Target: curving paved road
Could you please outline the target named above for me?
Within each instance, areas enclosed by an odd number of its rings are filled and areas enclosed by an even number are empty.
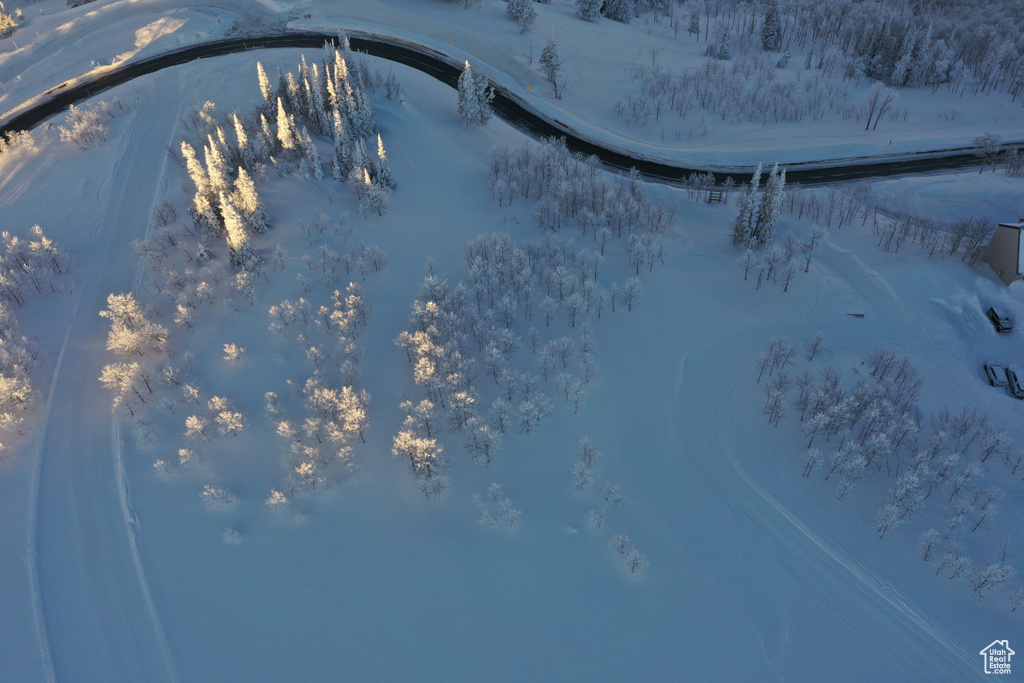
[[[47,99],[14,115],[0,127],[0,134],[16,130],[26,130],[65,110],[71,105],[133,79],[194,60],[258,49],[279,48],[320,48],[325,41],[336,41],[337,35],[323,32],[289,32],[282,34],[223,39],[195,45],[127,64],[99,77],[77,85],[61,84],[44,93]],[[507,89],[495,85],[494,111],[505,121],[536,138],[564,137],[570,151],[597,157],[606,167],[618,170],[636,169],[647,179],[675,184],[691,173],[711,170],[720,184],[729,176],[739,183],[750,179],[751,168],[687,168],[614,149],[586,137],[564,122],[545,117]],[[787,182],[810,185],[974,167],[981,165],[973,147],[957,148],[916,153],[790,164],[787,168]],[[461,68],[451,57],[418,44],[384,36],[352,35],[349,39],[353,49],[412,67],[455,88]],[[1007,144],[1024,149],[1024,140]]]

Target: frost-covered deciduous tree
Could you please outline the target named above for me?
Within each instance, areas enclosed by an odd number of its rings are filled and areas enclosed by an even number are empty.
[[[872,85],[867,102],[867,119],[865,130],[876,130],[881,117],[891,109],[895,105],[898,98],[898,94],[895,90],[885,87],[881,82],[877,82]],[[875,121],[872,127],[872,119]]]
[[[602,454],[593,441],[588,438],[583,438],[580,442],[580,447],[578,459],[573,468],[573,485],[575,490],[581,491],[594,483],[595,479],[593,471],[595,466],[603,458]]]
[[[645,555],[637,550],[632,540],[625,534],[617,534],[612,541],[612,546],[618,556],[623,562],[631,575],[637,575],[650,564]]]
[[[1016,570],[1011,566],[1002,562],[995,562],[967,574],[967,580],[973,592],[977,594],[980,601],[992,593],[1001,590],[1011,581],[1016,574]]]
[[[111,328],[108,334],[107,349],[122,355],[143,355],[152,351],[162,351],[166,345],[169,331],[163,326],[148,320],[141,307],[132,294],[126,294],[109,294],[107,301],[107,309],[100,312],[100,316],[110,320]]]

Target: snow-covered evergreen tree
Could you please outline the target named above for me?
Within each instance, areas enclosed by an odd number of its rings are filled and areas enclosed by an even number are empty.
[[[218,194],[227,190],[229,186],[229,176],[227,162],[222,144],[212,135],[208,135],[208,143],[204,148],[207,176],[209,180],[209,189],[211,193]]]
[[[762,49],[766,51],[778,51],[781,46],[782,29],[779,8],[777,0],[768,0],[765,10],[764,21],[762,27]]]
[[[382,139],[378,132],[377,139],[377,181],[387,189],[392,189],[395,185],[395,181],[388,162]]]
[[[380,216],[387,212],[389,205],[389,197],[387,189],[379,182],[371,180],[368,173],[364,168],[364,188],[363,197],[360,206],[363,215],[366,216],[374,213]]]
[[[555,89],[556,99],[559,95],[557,80],[561,70],[561,61],[553,37],[549,37],[547,42],[542,51],[539,61],[546,79],[552,83]]]
[[[259,258],[246,230],[239,211],[226,193],[220,193],[220,206],[225,228],[230,260],[232,265],[239,266],[247,270],[253,270],[258,266]]]
[[[766,184],[766,189],[762,196],[755,224],[749,239],[750,246],[758,247],[768,243],[773,237],[781,210],[784,197],[785,177],[785,168],[780,171],[777,164],[773,167]]]
[[[460,76],[458,83],[458,111],[460,118],[465,125],[480,124],[485,124],[491,115],[490,103],[494,96],[485,76],[474,71],[467,60],[463,72]]]
[[[336,108],[333,112],[333,129],[334,153],[332,163],[332,169],[333,177],[339,181],[344,181],[351,170],[351,142],[339,111]]]
[[[577,11],[580,17],[586,21],[594,21],[600,16],[603,0],[576,0]]]
[[[251,171],[254,170],[257,163],[255,151],[246,131],[242,120],[237,113],[232,116],[237,144],[238,154],[238,161],[242,166]]]
[[[310,122],[313,127],[315,133],[319,135],[327,135],[330,129],[330,125],[324,106],[322,81],[318,66],[315,62],[311,68],[310,78],[306,81],[310,92]]]
[[[272,111],[273,105],[274,92],[263,66],[260,62],[257,62],[257,74],[259,87],[262,99],[260,109],[261,113],[265,113]]]
[[[761,171],[761,165],[759,162],[746,191],[740,201],[739,213],[734,224],[733,233],[733,240],[735,245],[751,246],[751,233],[754,225],[757,190],[760,181]]]
[[[262,203],[258,196],[254,183],[243,167],[239,167],[238,176],[235,182],[235,198],[237,207],[247,223],[251,231],[255,234],[264,234],[268,229],[266,212]]]
[[[212,192],[208,175],[203,165],[199,160],[195,149],[184,140],[181,145],[181,151],[186,163],[186,168],[196,188],[196,192],[188,211],[199,229],[212,235],[220,229],[220,219],[215,207],[211,201],[211,197],[216,196]]]
[[[602,12],[606,18],[623,23],[629,23],[636,14],[636,0],[604,0]]]
[[[322,180],[324,176],[321,161],[315,145],[308,131],[303,127],[299,137],[302,147],[304,159],[308,165],[311,177],[316,180]]]
[[[293,150],[296,146],[295,133],[292,126],[292,122],[286,110],[282,99],[278,96],[277,105],[277,139],[282,149],[286,151]]]
[[[256,134],[256,141],[255,154],[260,164],[265,163],[276,150],[276,137],[272,131],[268,120],[265,114],[261,113],[259,119],[260,126]]]

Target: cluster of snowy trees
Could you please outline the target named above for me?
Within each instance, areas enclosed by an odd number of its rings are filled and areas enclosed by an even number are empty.
[[[947,222],[906,212],[891,216],[876,217],[873,230],[879,239],[877,246],[887,251],[898,251],[905,243],[917,246],[929,256],[954,256],[959,253],[961,260],[969,265],[973,265],[981,259],[997,224],[989,218],[972,216]]]
[[[273,88],[261,63],[256,64],[261,101],[251,119],[234,112],[230,118],[231,135],[218,123],[213,104],[205,103],[185,124],[202,141],[202,162],[195,147],[187,140],[181,143],[182,158],[196,190],[189,212],[198,228],[205,237],[225,236],[232,264],[252,271],[260,262],[251,238],[268,231],[267,218],[252,178],[261,178],[268,164],[295,163],[303,176],[318,181],[324,179],[324,168],[313,136],[330,138],[334,149],[331,167],[335,180],[349,182],[364,215],[383,215],[389,207],[389,192],[395,183],[365,86],[370,77],[364,61],[352,59],[347,39],[342,40],[343,50],[327,43],[322,63],[308,64],[303,54],[297,75],[279,71],[277,88]],[[399,88],[389,85],[389,93]]]
[[[166,327],[150,319],[152,315],[145,310],[132,293],[108,295],[107,308],[98,314],[111,321],[107,341],[107,349],[127,359],[104,366],[100,380],[113,394],[112,404],[115,409],[123,409],[133,416],[139,404],[145,404],[152,399],[161,385],[160,380],[165,378],[165,368],[159,365],[162,353],[167,348],[169,333]]]
[[[506,497],[500,484],[492,483],[488,488],[486,497],[479,494],[474,495],[474,500],[482,509],[480,522],[489,526],[505,528],[511,530],[517,528],[522,511],[514,505],[510,498]]]
[[[704,41],[719,41],[727,31],[737,37],[735,51],[741,56],[767,50],[805,53],[805,68],[838,70],[845,79],[866,77],[893,87],[942,87],[961,93],[970,90],[973,94],[1002,91],[1018,96],[1024,87],[1024,52],[1021,48],[1024,20],[1012,3],[975,0],[955,3],[867,2],[852,0],[747,3],[740,0],[718,0],[714,2],[688,2],[690,34],[701,40],[701,20],[704,24]]]
[[[897,252],[905,245],[915,245],[930,256],[954,256],[958,254],[963,262],[972,265],[980,260],[996,225],[991,219],[984,217],[969,217],[946,222],[905,211],[888,214],[883,213],[878,203],[872,200],[868,186],[856,185],[848,191],[806,189],[787,193],[786,210],[801,219],[806,215],[815,222],[840,228],[859,219],[862,226],[870,226],[878,240],[877,246],[883,250]]]
[[[758,289],[767,282],[778,284],[786,291],[798,272],[808,272],[816,248],[827,238],[827,231],[822,227],[814,225],[807,241],[797,240],[790,231],[780,242],[774,239],[778,221],[785,201],[785,168],[780,171],[777,164],[771,171],[764,192],[757,196],[762,168],[759,164],[749,184],[742,190],[737,217],[734,222],[732,233],[733,243],[746,248],[742,261],[745,281],[756,273],[756,285]]]
[[[32,406],[35,395],[32,385],[31,373],[38,364],[37,356],[30,341],[20,334],[19,323],[16,315],[7,304],[0,302],[0,434],[6,436],[20,431],[24,421],[22,414]],[[0,462],[8,444],[0,442]]]
[[[2,2],[0,2],[0,39],[9,37],[17,30],[18,24],[14,16],[7,12]],[[21,10],[17,9],[16,13],[21,16]]]
[[[807,241],[797,240],[790,231],[782,240],[769,242],[759,253],[748,247],[741,260],[744,270],[744,280],[752,279],[756,273],[756,288],[760,289],[763,284],[772,283],[782,287],[786,291],[798,273],[809,271],[813,255],[822,242],[828,237],[827,231],[822,227],[814,225]]]
[[[30,131],[11,131],[5,134],[0,132],[0,160],[7,154],[12,154],[20,150],[31,151],[35,149],[35,141]]]
[[[103,316],[111,319],[110,348],[124,357],[104,368],[101,382],[114,392],[114,405],[132,417],[137,438],[144,444],[154,443],[162,429],[184,430],[181,445],[155,462],[156,471],[166,476],[182,468],[215,469],[206,456],[210,439],[236,436],[253,428],[272,431],[285,441],[284,480],[270,491],[265,504],[276,509],[288,505],[292,497],[328,488],[360,470],[352,455],[368,427],[369,394],[357,384],[363,351],[356,342],[371,313],[361,285],[351,281],[384,270],[389,260],[379,247],[351,240],[354,228],[347,212],[332,216],[316,210],[307,219],[274,225],[277,244],[258,255],[253,240],[269,232],[269,219],[255,185],[275,167],[281,176],[296,168],[314,181],[324,176],[317,146],[322,135],[333,139],[335,177],[349,182],[365,216],[382,214],[394,180],[367,95],[367,88],[385,86],[390,97],[399,97],[398,79],[370,72],[363,60],[353,57],[343,40],[341,51],[328,44],[323,61],[309,65],[303,57],[297,75],[279,73],[276,91],[261,64],[256,66],[261,100],[250,116],[235,112],[223,118],[211,102],[194,107],[181,122],[185,132],[181,160],[194,188],[187,220],[181,220],[173,199],[155,205],[150,232],[132,245],[145,262],[150,285],[167,299],[144,306],[131,294],[113,295]],[[250,362],[253,340],[228,339],[214,346],[224,352],[196,359],[190,331],[219,325],[220,315],[205,315],[218,304],[235,316],[260,309],[264,287],[281,272],[293,280],[274,283],[278,304],[267,302],[269,333],[288,349],[282,353],[307,359],[308,373],[283,387],[261,386],[254,396],[264,395],[265,416],[251,421],[252,388],[234,404],[226,390],[208,393],[194,377],[199,362],[208,378],[210,364],[242,366]],[[210,486],[199,496],[208,503],[237,498],[224,488]],[[173,319],[181,336],[174,342],[160,315]],[[231,269],[214,239],[222,236],[226,240]],[[294,257],[283,244],[300,248]]]
[[[439,440],[444,425],[449,433],[462,434],[463,446],[477,464],[489,464],[500,447],[502,436],[512,431],[529,435],[554,411],[544,384],[548,383],[577,412],[596,370],[597,343],[587,316],[599,316],[605,307],[630,309],[640,292],[639,281],[634,278],[623,288],[613,285],[610,296],[597,284],[602,259],[597,252],[578,249],[572,240],[563,241],[550,234],[541,244],[513,243],[506,234],[478,238],[465,246],[466,278],[453,286],[430,271],[412,308],[410,327],[395,340],[405,350],[421,395],[402,404],[407,417],[392,447],[396,456],[408,460],[428,496],[442,492],[450,483],[442,472],[449,460]],[[541,374],[516,369],[516,354],[522,350],[533,356]],[[556,335],[558,326],[567,332],[578,327],[579,335],[546,336],[541,329]],[[528,326],[525,342],[516,330]],[[543,316],[544,326],[532,325]]]
[[[66,116],[66,125],[58,127],[61,142],[71,142],[83,149],[106,142],[108,130],[101,122],[105,119],[112,119],[127,109],[127,105],[119,98],[116,97],[109,101],[101,101],[83,108],[71,105]]]
[[[799,81],[779,77],[778,64],[767,55],[759,53],[736,58],[727,62],[711,57],[694,69],[684,68],[676,72],[668,71],[656,62],[652,68],[645,65],[634,68],[630,74],[639,87],[639,94],[617,100],[614,105],[617,115],[640,127],[646,126],[651,120],[662,121],[670,112],[685,122],[694,111],[701,115],[701,135],[706,129],[705,115],[712,115],[730,123],[793,123],[821,120],[831,113],[843,119],[858,122],[865,118],[876,125],[884,114],[895,120],[905,116],[906,112],[896,107],[895,93],[885,87],[862,102],[853,99],[853,90],[849,84],[836,82],[827,71],[802,76]]]
[[[805,189],[787,193],[785,205],[787,211],[801,219],[806,216],[817,224],[839,228],[859,220],[862,226],[869,226],[878,238],[877,246],[886,251],[898,252],[904,245],[917,247],[929,256],[959,256],[964,263],[974,265],[981,259],[997,224],[989,218],[974,216],[944,221],[902,210],[891,214],[882,213],[880,205],[869,197],[870,191],[866,186],[856,185],[849,191]]]
[[[346,477],[359,470],[351,454],[357,443],[362,443],[368,423],[369,393],[356,387],[363,352],[356,342],[361,330],[368,324],[371,308],[359,284],[352,282],[345,291],[335,290],[328,305],[316,306],[303,297],[295,301],[286,300],[269,309],[271,332],[278,336],[293,339],[304,354],[311,372],[301,390],[293,383],[291,396],[270,392],[265,395],[267,416],[276,423],[276,433],[288,443],[288,493],[320,491],[335,484],[329,469],[330,462],[340,462],[340,477]],[[285,410],[289,397],[292,403],[301,398],[300,406]],[[301,418],[287,419],[288,413],[301,413]],[[328,456],[327,449],[333,450],[335,456]]]
[[[785,168],[780,171],[777,164],[773,168],[767,181],[765,190],[757,200],[761,173],[761,164],[759,163],[746,190],[741,197],[738,215],[734,223],[733,232],[733,242],[737,245],[742,245],[752,249],[760,248],[772,240],[782,210],[785,193]]]
[[[572,468],[572,487],[575,495],[585,494],[596,482],[595,468],[600,463],[604,456],[595,443],[587,436],[580,440],[577,459]],[[619,533],[612,538],[612,548],[632,577],[641,572],[649,563],[645,555],[637,550],[627,534]],[[617,484],[606,483],[595,492],[587,495],[595,496],[606,503],[610,503],[613,510],[617,509],[619,504],[624,498]],[[587,524],[596,532],[600,532],[604,529],[608,519],[608,513],[605,507],[594,507],[586,513]]]
[[[697,69],[669,70],[655,62],[632,70],[641,92],[615,102],[616,113],[641,127],[671,111],[685,121],[691,109],[732,122],[787,123],[818,120],[832,113],[844,120],[864,121],[865,129],[876,129],[882,117],[899,120],[908,114],[896,106],[900,87],[943,88],[954,95],[1004,93],[1015,99],[1024,93],[1024,19],[1008,10],[1012,3],[987,3],[979,0],[953,5],[941,3],[890,2],[861,2],[853,0],[748,3],[739,0],[689,1],[690,36],[707,41],[706,59]],[[853,86],[865,79],[875,83],[866,100],[853,97]],[[794,60],[791,70],[801,70],[798,78],[779,77],[779,69],[789,67],[791,54],[802,54],[803,60]],[[679,32],[674,10],[667,14]]]
[[[612,546],[617,555],[631,575],[635,576],[648,566],[649,562],[644,554],[637,550],[632,540],[625,534],[617,534],[612,541]]]
[[[1,250],[0,255],[0,298],[21,308],[33,292],[37,294],[69,291],[71,284],[69,279],[70,261],[61,247],[44,233],[40,226],[36,225],[31,228],[27,238],[20,237],[7,231],[0,233]]]
[[[549,141],[541,146],[529,143],[517,148],[497,148],[492,154],[488,178],[491,196],[500,206],[511,205],[517,199],[537,199],[533,212],[535,222],[546,232],[559,232],[564,225],[575,223],[582,237],[590,235],[602,262],[614,238],[622,239],[627,262],[638,274],[642,268],[653,269],[654,264],[663,263],[663,247],[658,234],[674,223],[674,214],[664,203],[650,200],[636,170],[625,176],[610,177],[601,171],[595,160],[568,152],[563,141]]]
[[[974,534],[993,529],[997,508],[1005,493],[989,480],[1003,472],[1013,477],[1024,464],[1024,451],[1016,450],[1006,432],[970,406],[956,411],[945,408],[930,417],[923,414],[917,402],[922,382],[909,358],[887,348],[874,351],[864,356],[856,385],[848,386],[835,366],[820,362],[816,378],[809,369],[794,377],[788,369],[802,356],[810,363],[827,355],[820,332],[799,346],[783,338],[772,338],[769,348],[755,360],[765,401],[761,411],[776,427],[791,411],[807,441],[803,458],[803,477],[811,477],[818,471],[825,481],[835,481],[837,498],[842,499],[859,483],[873,477],[882,479],[887,490],[876,514],[875,529],[881,537],[918,516],[941,520],[922,536],[922,556],[927,561],[940,557],[936,574],[950,568],[951,578],[964,577],[980,598],[1003,587],[1013,574],[1004,557],[975,571],[964,551],[964,539],[969,536],[976,547],[985,543]]]
[[[627,23],[652,11],[661,12],[667,12],[672,4],[666,0],[576,0],[577,10],[578,15],[585,21],[596,21],[600,16],[623,23]]]
[[[38,364],[36,352],[28,339],[21,335],[19,321],[14,307],[23,308],[33,295],[70,291],[70,261],[61,247],[46,235],[39,225],[31,227],[28,237],[23,238],[6,231],[0,233],[1,250],[0,255],[0,434],[5,436],[20,431],[24,421],[22,413],[32,407],[34,396],[31,373]],[[0,442],[0,453],[6,445]]]

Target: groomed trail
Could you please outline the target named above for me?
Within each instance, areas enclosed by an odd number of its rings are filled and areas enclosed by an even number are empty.
[[[120,456],[119,434],[107,403],[82,398],[95,395],[97,380],[109,356],[105,348],[107,322],[98,316],[109,293],[132,291],[136,276],[131,241],[141,236],[149,222],[161,164],[153,161],[167,158],[166,148],[177,117],[181,93],[175,90],[152,92],[128,116],[126,124],[162,132],[156,135],[130,133],[117,165],[109,171],[98,199],[103,208],[92,231],[93,251],[103,259],[78,265],[78,300],[53,382],[45,423],[40,427],[41,443],[34,523],[36,584],[39,594],[38,632],[48,640],[40,647],[52,657],[52,677],[69,681],[177,681],[177,675],[136,546],[137,521],[131,515],[129,493]]]

